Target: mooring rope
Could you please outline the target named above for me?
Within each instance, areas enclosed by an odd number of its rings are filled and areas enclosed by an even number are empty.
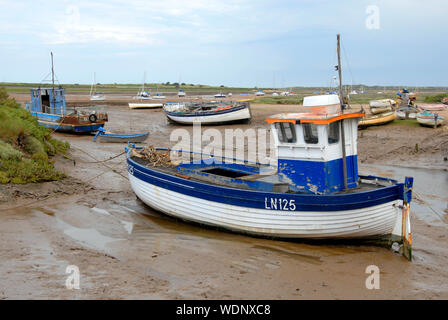
[[[104,160],[95,161],[89,162],[82,162],[88,164],[93,164],[106,162],[114,159],[117,158],[122,155],[126,153],[126,151],[124,151],[120,153],[115,156],[109,158]]]
[[[439,219],[442,223],[447,224],[448,224],[448,223],[443,220],[443,216],[440,214],[427,203],[420,194],[415,191],[413,191],[414,195],[416,196],[418,200],[422,201],[424,205],[430,209]]]
[[[95,161],[95,162],[92,163],[97,163],[102,165],[104,166],[113,172],[128,180],[128,177],[125,176],[119,172],[115,169],[105,164],[104,162],[112,159],[100,160],[96,159],[96,158],[84,150],[80,148],[76,147],[71,147],[73,148],[84,153]],[[119,156],[120,156],[126,152],[122,152],[122,153],[111,158],[116,158]]]

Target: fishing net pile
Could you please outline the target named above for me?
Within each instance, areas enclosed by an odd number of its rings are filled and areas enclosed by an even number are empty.
[[[147,161],[155,167],[156,166],[169,167],[175,166],[175,164],[171,162],[170,156],[170,152],[169,150],[165,151],[157,150],[151,145],[142,149],[133,149],[132,151],[132,155],[145,160]]]

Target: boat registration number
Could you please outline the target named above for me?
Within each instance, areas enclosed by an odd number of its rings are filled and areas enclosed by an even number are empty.
[[[291,199],[291,200],[280,198],[273,198],[265,197],[265,209],[271,210],[296,211],[296,207],[295,200]]]

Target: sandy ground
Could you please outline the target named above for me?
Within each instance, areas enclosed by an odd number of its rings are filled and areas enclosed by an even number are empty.
[[[407,175],[414,175],[416,196],[413,205],[413,247],[414,259],[412,263],[386,248],[358,243],[315,243],[262,239],[215,230],[175,220],[149,208],[136,198],[127,181],[124,156],[98,163],[121,153],[124,145],[92,143],[91,136],[54,133],[54,137],[71,142],[69,158],[58,157],[55,164],[70,177],[63,181],[22,186],[0,184],[0,299],[403,299],[448,299],[448,246],[447,242],[448,174],[448,132],[446,127],[434,129],[404,124],[386,125],[359,131],[360,172],[402,178]],[[165,147],[172,146],[169,137],[173,129],[192,129],[168,124],[162,110],[128,110],[125,96],[106,102],[110,121],[105,128],[117,132],[150,131],[149,144]],[[299,106],[265,105],[252,105],[253,121],[246,125],[232,125],[218,128],[269,128],[263,120],[274,113],[297,111]],[[366,268],[370,265],[379,266],[381,273],[379,290],[366,290]],[[80,271],[80,290],[68,290],[65,285],[68,265],[76,265]],[[75,103],[86,103],[84,98],[77,96]],[[25,101],[27,97],[18,95],[18,101]]]

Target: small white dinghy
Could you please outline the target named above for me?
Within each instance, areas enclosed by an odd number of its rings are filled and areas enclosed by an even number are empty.
[[[419,111],[416,107],[412,106],[408,105],[410,106],[406,106],[398,108],[396,112],[397,119],[401,120],[408,119],[416,119],[417,115],[419,112]]]
[[[430,111],[424,111],[420,113],[418,113],[416,118],[419,124],[423,126],[433,127],[435,128],[444,124],[445,120],[445,118],[436,113],[428,112]]]

